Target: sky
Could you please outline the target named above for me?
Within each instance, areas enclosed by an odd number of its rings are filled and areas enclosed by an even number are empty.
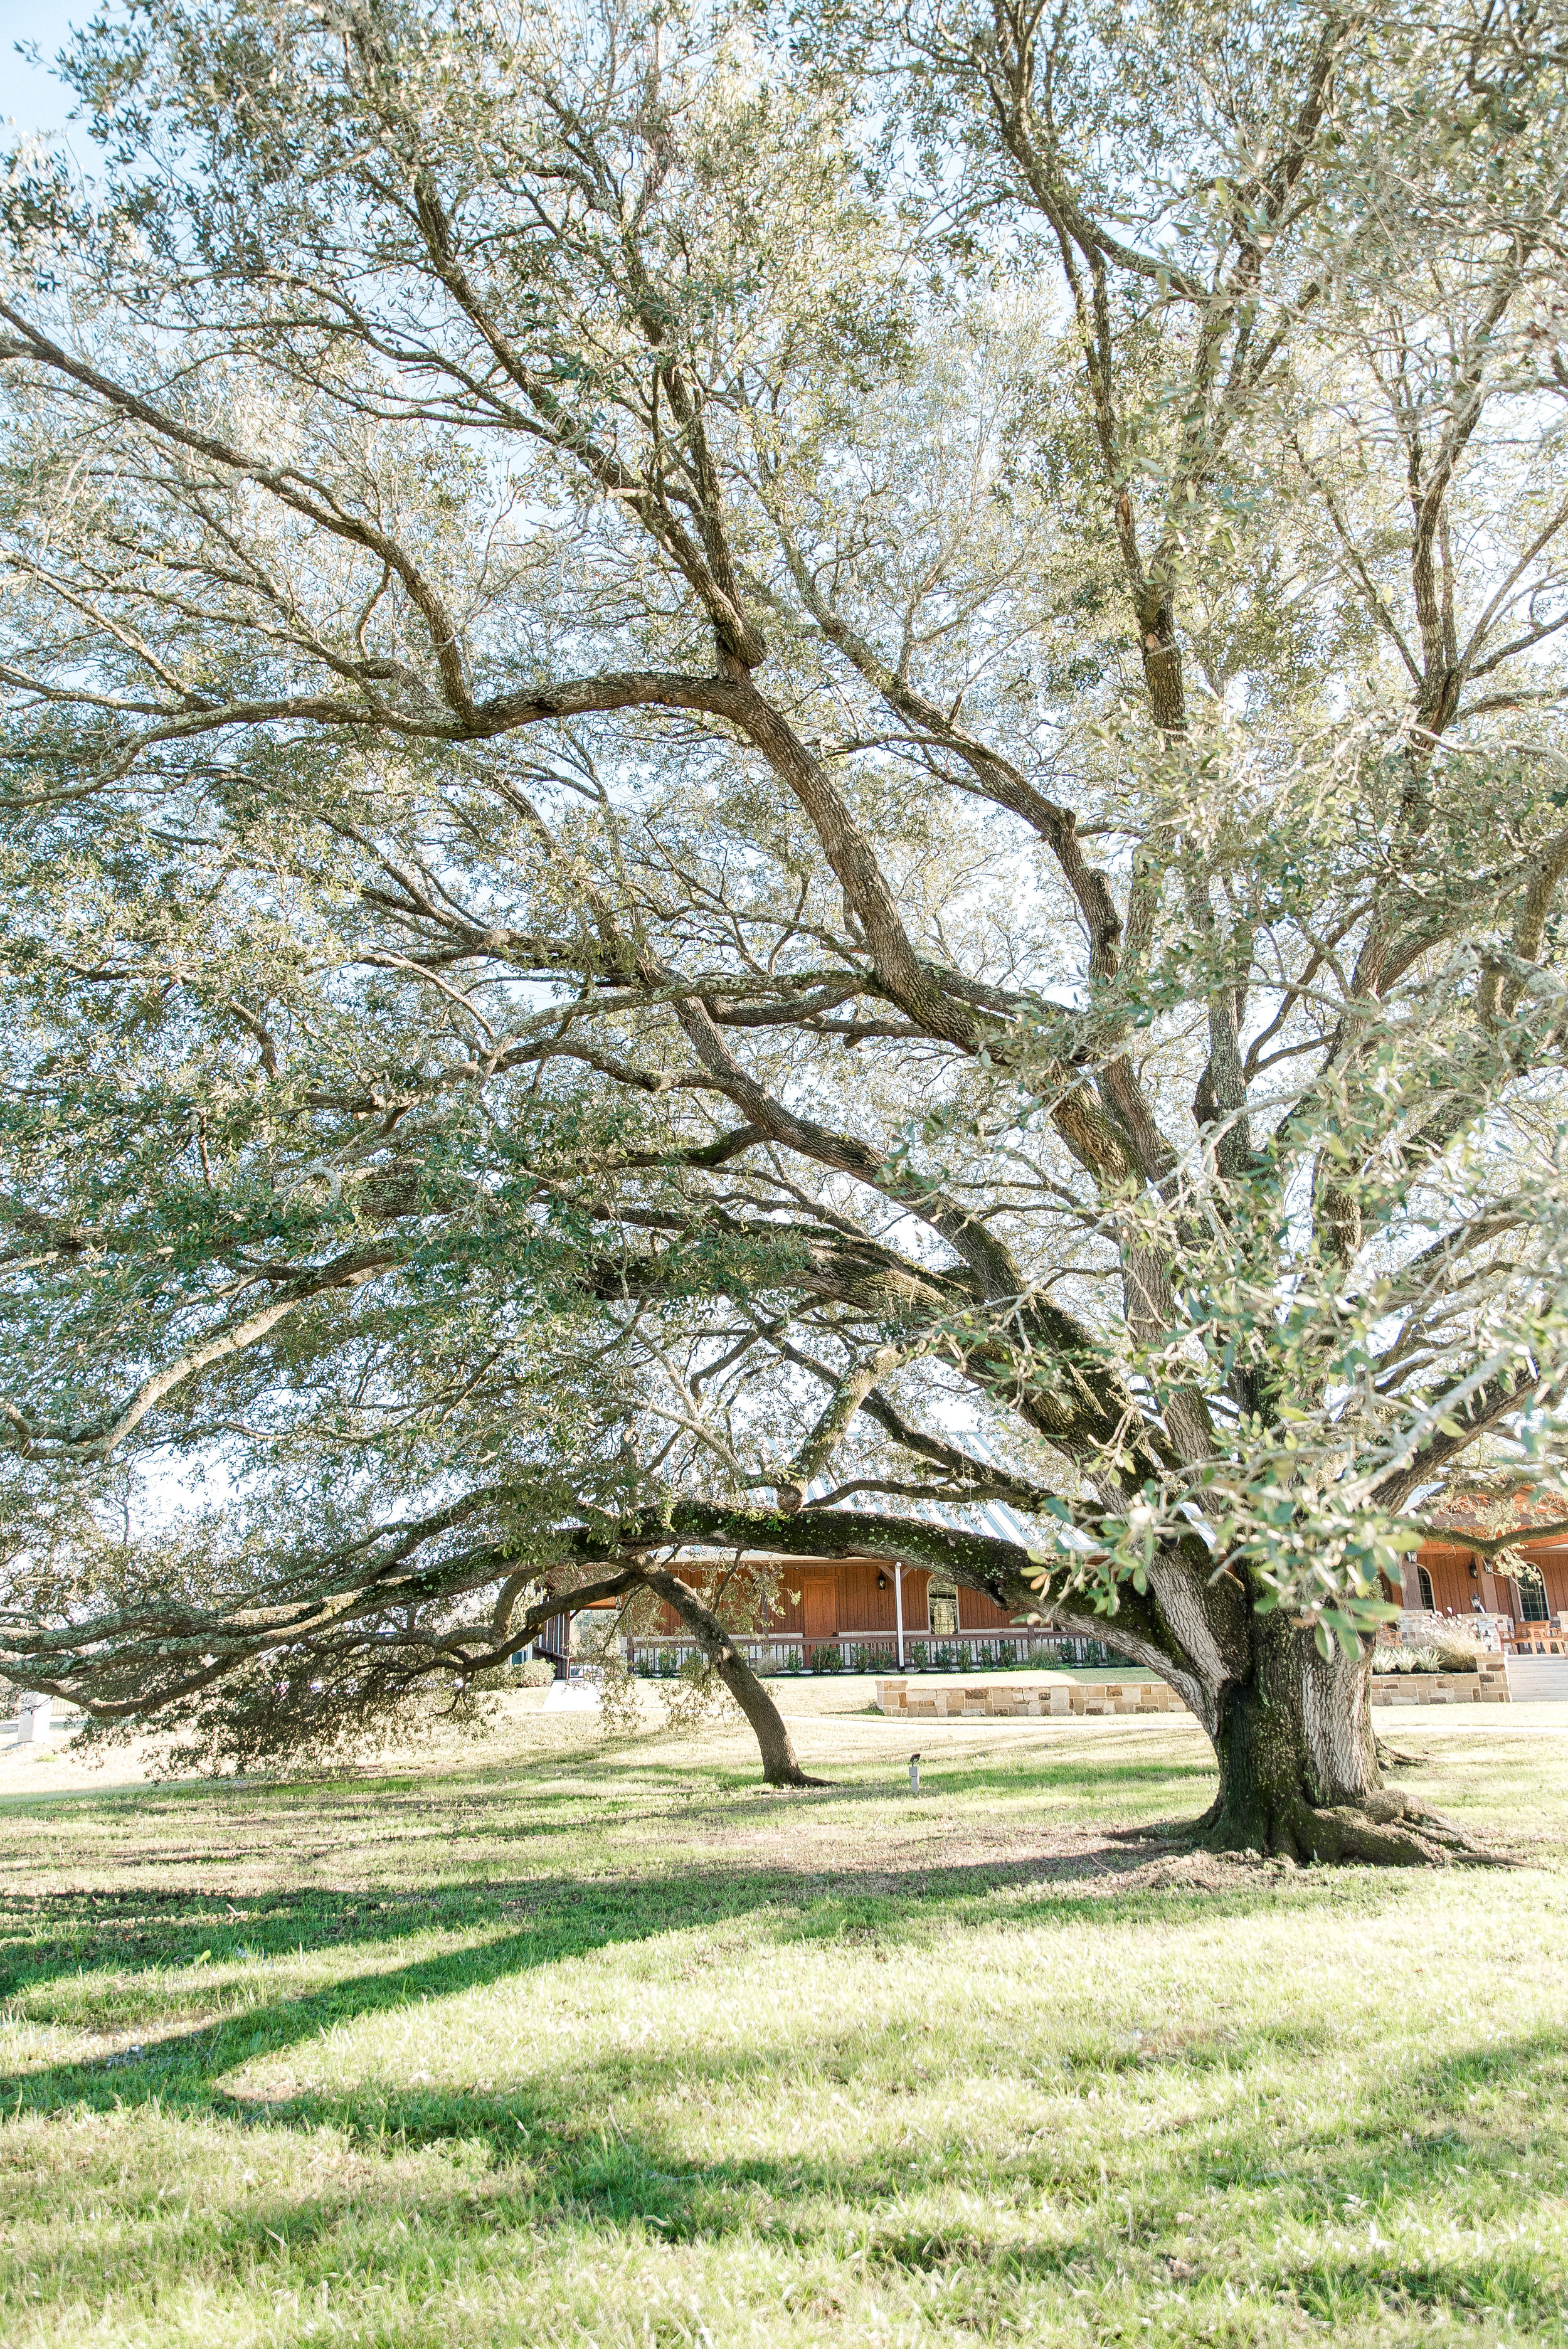
[[[67,132],[78,160],[86,162],[92,148],[80,125],[71,133],[67,123],[71,96],[47,69],[30,67],[15,53],[18,42],[36,42],[46,62],[66,44],[72,23],[86,24],[97,11],[96,0],[0,0],[0,145],[9,146],[13,130],[23,133]]]

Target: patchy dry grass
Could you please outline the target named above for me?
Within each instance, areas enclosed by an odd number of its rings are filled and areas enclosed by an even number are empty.
[[[867,1714],[864,1683],[787,1692],[802,1753],[836,1783],[815,1795],[759,1795],[745,1743],[727,1726],[684,1746],[655,1736],[603,1749],[590,1723],[511,1705],[494,1739],[315,1785],[159,1784],[43,1756],[0,1763],[0,1932],[6,1998],[0,2049],[0,2297],[9,2349],[69,2344],[553,2344],[1256,2343],[1568,2340],[1568,1707],[1380,1718],[1420,1765],[1403,1784],[1526,1855],[1519,1872],[1377,1875],[1191,1861],[1104,1831],[1193,1813],[1207,1797],[1207,1748],[1186,1721],[920,1724],[924,1793],[907,1795],[908,1729]]]

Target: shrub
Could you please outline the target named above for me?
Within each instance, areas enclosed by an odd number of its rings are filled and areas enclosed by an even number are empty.
[[[1387,1647],[1379,1649],[1374,1661],[1377,1671],[1408,1674],[1479,1671],[1480,1661],[1480,1651],[1469,1641],[1454,1640],[1419,1647]]]

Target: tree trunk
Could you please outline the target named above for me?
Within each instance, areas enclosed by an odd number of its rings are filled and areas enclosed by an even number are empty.
[[[1430,1864],[1458,1857],[1490,1864],[1507,1864],[1408,1796],[1383,1787],[1371,1715],[1372,1651],[1321,1657],[1311,1628],[1280,1611],[1259,1614],[1236,1577],[1212,1577],[1207,1563],[1167,1551],[1154,1561],[1146,1595],[1125,1592],[1117,1615],[1099,1618],[1079,1609],[1069,1588],[1046,1602],[1048,1620],[1078,1635],[1099,1639],[1167,1680],[1201,1721],[1213,1744],[1221,1780],[1216,1799],[1193,1831],[1206,1847],[1313,1863],[1359,1859],[1375,1863]]]
[[[1312,1630],[1276,1613],[1250,1617],[1247,1667],[1221,1684],[1211,1731],[1220,1773],[1219,1795],[1199,1827],[1209,1847],[1315,1863],[1350,1860],[1426,1866],[1456,1855],[1485,1858],[1462,1833],[1407,1796],[1383,1787],[1371,1715],[1372,1650],[1348,1659],[1336,1647],[1328,1660],[1319,1655]]]
[[[784,1721],[762,1683],[739,1653],[719,1620],[676,1576],[664,1571],[649,1571],[644,1578],[648,1587],[667,1601],[697,1640],[707,1661],[740,1707],[757,1737],[765,1781],[774,1786],[810,1787],[828,1784],[801,1771]]]
[[[1318,1653],[1310,1630],[1296,1627],[1283,1613],[1253,1618],[1247,1671],[1224,1682],[1217,1694],[1212,1737],[1220,1771],[1220,1792],[1205,1823],[1211,1841],[1223,1847],[1303,1859],[1336,1856],[1334,1828],[1320,1826],[1319,1814],[1361,1807],[1382,1792],[1370,1714],[1370,1654],[1348,1660],[1337,1649],[1328,1661]]]
[[[1114,1612],[1096,1613],[1079,1567],[1058,1563],[1042,1573],[1038,1557],[987,1537],[958,1535],[904,1521],[897,1540],[872,1536],[877,1556],[935,1564],[1000,1607],[1015,1620],[1101,1642],[1161,1677],[1200,1721],[1213,1744],[1221,1783],[1215,1802],[1189,1832],[1210,1847],[1295,1859],[1427,1865],[1457,1857],[1489,1866],[1511,1864],[1411,1798],[1382,1785],[1371,1714],[1372,1650],[1319,1656],[1314,1629],[1278,1610],[1261,1614],[1240,1572],[1216,1569],[1211,1551],[1196,1533],[1156,1548],[1140,1586],[1119,1582]],[[665,1569],[639,1568],[641,1579],[676,1609],[756,1731],[769,1784],[820,1785],[801,1773],[778,1711],[718,1620],[689,1588]],[[820,1556],[820,1529],[788,1513],[737,1522],[692,1504],[682,1534],[786,1546],[800,1556]],[[857,1557],[868,1539],[856,1528]]]

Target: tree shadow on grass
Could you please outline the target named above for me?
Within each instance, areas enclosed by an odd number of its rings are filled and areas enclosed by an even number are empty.
[[[1256,1914],[1283,1905],[1345,1899],[1346,1888],[1308,1870],[1288,1878],[1266,1868],[1210,1867],[1208,1878],[1150,1881],[1162,1857],[1185,1857],[1156,1827],[1132,1839],[1006,1858],[912,1866],[889,1853],[864,1872],[839,1864],[719,1868],[698,1864],[652,1874],[633,1860],[594,1877],[525,1876],[477,1885],[459,1878],[407,1891],[311,1886],[279,1893],[211,1893],[189,1886],[0,1895],[0,1995],[23,2001],[33,2020],[67,2020],[36,2001],[51,1982],[68,1980],[76,2020],[96,1977],[146,1976],[148,2009],[173,2000],[168,1971],[305,1955],[346,1947],[380,1951],[416,1935],[487,1933],[485,1945],[357,1977],[362,1992],[338,1987],[354,2013],[397,2002],[397,1982],[418,1982],[407,1995],[445,1994],[510,1971],[529,1971],[619,1942],[775,1910],[774,1931],[816,1941],[871,1930],[897,1940],[944,1920],[977,1926],[994,1913],[1015,1924],[1104,1917],[1111,1907],[1121,1920]],[[1355,1888],[1358,1907],[1381,1906],[1406,1889],[1396,1879],[1366,1872]]]
[[[841,2137],[721,2155],[693,2153],[676,2088],[704,2110],[777,2095],[782,2069],[858,2085],[866,2109],[932,2079],[902,2023],[820,2032],[805,2050],[781,2019],[775,2044],[616,2051],[590,2062],[548,2061],[500,2093],[480,2088],[366,2085],[263,2098],[224,2089],[217,2076],[234,2064],[294,2045],[346,2019],[520,1974],[539,1959],[531,1935],[512,1935],[468,1952],[356,1980],[164,2044],[156,2061],[108,2075],[114,2105],[156,2104],[165,2116],[228,2117],[243,2128],[314,2137],[325,2127],[372,2157],[464,2146],[469,2182],[372,2169],[351,2189],[252,2199],[217,2212],[223,2258],[236,2263],[281,2255],[327,2269],[339,2229],[353,2226],[366,2273],[407,2256],[391,2231],[415,2192],[426,2250],[442,2238],[507,2258],[502,2237],[515,2227],[537,2246],[554,2224],[713,2243],[744,2235],[807,2257],[838,2236],[844,2209],[856,2211],[866,2269],[919,2282],[967,2270],[983,2305],[1001,2320],[1032,2290],[1170,2292],[1180,2252],[1193,2309],[1225,2315],[1234,2266],[1230,2210],[1274,2202],[1247,2282],[1251,2302],[1287,2300],[1321,2323],[1347,2325],[1401,2313],[1511,2311],[1542,2324],[1556,2313],[1563,2286],[1514,2229],[1472,2227],[1440,2251],[1396,2252],[1367,2220],[1388,2201],[1439,2209],[1468,2197],[1466,2117],[1474,2091],[1531,2088],[1536,2106],[1561,2112],[1568,2033],[1556,2029],[1443,2054],[1388,2107],[1373,2078],[1347,2132],[1338,2115],[1295,2136],[1261,2127],[1249,2095],[1160,2130],[1040,2131],[978,2154],[975,2116],[963,2108],[926,2133],[872,2129],[882,2141],[845,2151]],[[1240,2074],[1274,2054],[1279,2033],[1266,2020],[1243,2033],[1185,2041],[1139,2057],[1139,2075]],[[1491,2162],[1522,2161],[1540,2119],[1522,2113],[1487,2140]],[[951,2052],[957,2065],[995,2067],[978,2037]],[[628,2129],[615,2106],[661,2106],[669,2116]],[[1212,2214],[1212,2243],[1194,2246],[1185,2230],[1191,2210]],[[83,2073],[61,2066],[55,2088],[79,2096]],[[1006,2189],[975,2197],[977,2165]],[[1099,2060],[1106,2075],[1129,2069],[1119,2048]],[[1020,2233],[1012,2214],[1023,2207],[1041,2215]],[[759,1929],[787,1926],[773,1902]],[[1295,2222],[1316,2231],[1293,2242]]]
[[[180,1873],[184,1884],[33,1896],[0,1889],[0,1994],[15,1993],[58,1973],[227,1961],[245,1951],[266,1956],[346,1941],[377,1943],[398,1939],[415,1924],[457,1931],[507,1922],[509,1899],[540,1904],[599,1900],[602,1886],[572,1886],[564,1868],[553,1884],[447,1884],[418,1892],[302,1887],[280,1893],[200,1889],[201,1876],[222,1878],[236,1848],[250,1848],[262,1866],[275,1848],[282,1870],[299,1856],[297,1826],[307,1826],[314,1857],[370,1826],[396,1838],[414,1831],[416,1866],[427,1860],[435,1826],[449,1851],[454,1840],[482,1847],[532,1847],[544,1868],[583,1834],[582,1785],[556,1783],[556,1764],[515,1769],[484,1757],[435,1785],[418,1778],[337,1779],[325,1784],[224,1781],[10,1798],[0,1811],[100,1832],[83,1861],[120,1873]],[[608,1785],[597,1826],[629,1837],[666,1824],[677,1793],[683,1837],[711,1829],[716,1841],[739,1829],[801,1816],[827,1819],[886,1797],[885,1785],[862,1780],[782,1799],[744,1776],[677,1764],[642,1762]],[[1003,1795],[1021,1832],[1060,1832],[1060,1798],[1087,1808],[1082,1760],[1037,1754],[993,1765],[938,1763],[926,1773],[929,1792]],[[1133,1791],[1161,1804],[1200,1771],[1145,1763],[1098,1766],[1092,1780],[1097,1794]],[[756,1868],[726,1899],[743,1909],[808,1876],[794,1857]],[[920,1880],[896,1870],[909,1898],[931,1898],[974,1878],[950,1869]],[[671,1923],[703,1872],[671,1879]],[[187,1850],[168,1848],[169,1823],[203,1829]],[[641,1869],[637,1853],[604,1853],[612,1869]],[[813,1897],[834,1871],[810,1870]],[[1023,1817],[1032,1799],[1049,1808],[1038,1821]],[[1095,1871],[1114,1874],[1122,1864],[1110,1856]],[[613,1895],[620,1907],[632,1896],[621,1882]]]
[[[459,1882],[399,1894],[312,1887],[294,1892],[242,1896],[242,1901],[190,1889],[50,1893],[0,1901],[0,1993],[18,1998],[64,1976],[75,1986],[84,1973],[119,1974],[129,1967],[148,1972],[304,1955],[342,1947],[392,1948],[416,1935],[490,1931],[502,1937],[481,1947],[353,1978],[352,2011],[367,2012],[399,1998],[375,1986],[407,1981],[409,1999],[430,1994],[434,1971],[449,1970],[442,1992],[580,1955],[623,1938],[639,1940],[698,1921],[748,1913],[785,1889],[799,1889],[797,1876],[756,1872],[743,1878],[681,1874],[634,1881],[524,1878],[477,1888]]]
[[[563,1883],[557,1878],[523,1878],[479,1889],[459,1883],[393,1897],[320,1889],[232,1901],[187,1890],[46,1894],[0,1907],[0,1987],[31,2020],[91,2029],[97,1997],[121,2034],[142,2020],[150,2032],[145,2054],[129,2064],[121,2054],[0,2077],[0,2097],[26,2110],[72,2102],[205,2101],[216,2078],[258,2054],[284,2049],[351,2020],[478,1988],[614,1946],[637,1946],[673,1932],[753,1919],[773,1940],[877,1940],[891,1945],[995,1921],[1030,1925],[1115,1914],[1119,1923],[1257,1915],[1287,1904],[1316,1906],[1331,1897],[1327,1882],[1242,1871],[1223,1889],[1134,1883],[1147,1852],[1112,1852],[888,1870],[866,1880],[849,1871],[806,1876],[795,1869],[682,1869]],[[457,1948],[366,1969],[318,1987],[229,2013],[222,1982],[194,1970],[335,1951],[395,1958],[401,1942],[431,1934],[471,1937]],[[153,2037],[162,2015],[200,2002],[208,2012],[200,2023]],[[1384,1899],[1398,1899],[1401,1887],[1391,1880],[1377,1887]],[[253,1981],[228,1992],[227,2003],[255,1992]]]

